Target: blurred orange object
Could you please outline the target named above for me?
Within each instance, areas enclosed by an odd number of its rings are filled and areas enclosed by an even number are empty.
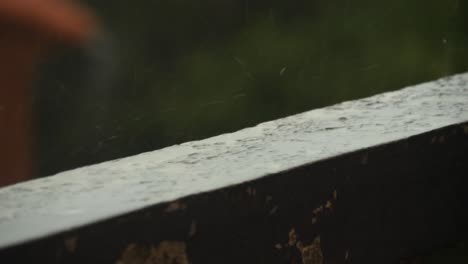
[[[31,94],[30,87],[34,78],[36,63],[49,45],[56,43],[62,43],[70,45],[84,45],[92,38],[96,30],[96,22],[90,11],[75,3],[65,0],[0,0],[0,186],[11,184],[32,178],[34,170],[33,153],[31,102]]]

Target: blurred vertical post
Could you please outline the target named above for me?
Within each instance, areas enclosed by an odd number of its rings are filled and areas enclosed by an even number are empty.
[[[40,57],[51,51],[50,47],[58,43],[77,46],[86,45],[97,33],[96,22],[91,12],[78,4],[67,0],[0,0],[0,7],[0,187],[32,178],[34,174],[34,163],[35,159],[32,154],[34,145],[32,126],[33,113],[31,111],[31,86],[35,77],[36,65]]]

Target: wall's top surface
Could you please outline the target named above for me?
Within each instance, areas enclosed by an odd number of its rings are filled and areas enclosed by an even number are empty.
[[[252,180],[308,163],[314,162],[345,153],[398,140],[439,128],[468,121],[468,73],[355,101],[348,102],[265,123],[233,133],[174,146],[159,150],[61,173],[57,175],[11,186],[0,190],[0,248],[81,226],[93,221],[105,219],[148,206],[186,196]]]

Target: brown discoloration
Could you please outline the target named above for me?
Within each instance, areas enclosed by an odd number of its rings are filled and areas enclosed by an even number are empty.
[[[289,231],[288,236],[288,245],[291,246],[295,246],[297,242],[297,236],[296,232],[294,228],[293,228]]]
[[[298,243],[297,246],[301,253],[302,257],[302,263],[305,264],[323,264],[323,254],[321,249],[320,238],[318,235],[311,244],[307,245],[302,245],[302,243]]]
[[[69,237],[64,240],[64,244],[66,249],[69,253],[74,253],[76,251],[78,242],[78,237]]]
[[[313,210],[313,214],[316,215],[318,215],[323,212],[323,206],[322,205]]]
[[[321,205],[313,210],[312,213],[312,224],[314,224],[318,222],[319,218],[324,212],[324,210],[328,210],[327,212],[329,213],[334,207],[334,203],[337,199],[337,190],[335,189],[332,193],[332,199],[326,201],[325,204]]]
[[[166,213],[172,213],[180,210],[184,210],[188,207],[186,205],[180,202],[172,202],[174,203],[170,203],[165,210]]]
[[[164,241],[155,246],[146,246],[138,245],[133,243],[127,246],[127,247],[123,252],[120,258],[115,264],[190,264],[186,252],[186,245],[184,242],[176,241]]]
[[[146,259],[148,258],[150,249],[146,246],[142,246],[132,243],[127,246],[124,250],[120,258],[116,263],[117,264],[140,264],[146,263]]]
[[[467,135],[468,135],[468,125],[464,125],[463,128],[464,133]]]
[[[145,264],[189,264],[188,258],[186,252],[186,244],[183,242],[175,241],[169,242],[171,241],[163,241],[156,247],[152,247],[151,249],[149,258],[146,260]]]
[[[315,237],[315,238],[312,242],[308,244],[303,241],[299,240],[295,228],[292,228],[288,234],[288,243],[283,246],[279,242],[274,246],[277,250],[281,250],[293,247],[297,249],[301,253],[302,263],[305,264],[323,264],[323,257],[320,240],[320,236]]]
[[[303,243],[300,241],[298,241],[295,245],[296,248],[300,250],[304,247]]]
[[[437,141],[437,137],[435,136],[431,138],[431,144],[435,144]]]

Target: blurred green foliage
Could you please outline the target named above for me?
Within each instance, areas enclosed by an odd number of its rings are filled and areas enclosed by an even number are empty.
[[[83,68],[77,67],[80,60],[64,51],[58,59],[50,59],[38,89],[37,110],[38,114],[39,174],[43,176],[67,169],[151,150],[191,140],[204,138],[254,125],[261,122],[336,103],[401,88],[405,86],[468,70],[468,31],[466,27],[468,12],[466,1],[452,0],[404,0],[382,1],[360,0],[296,0],[292,1],[276,0],[154,0],[138,1],[116,0],[111,2],[88,0],[112,35],[117,66],[113,81],[109,87],[97,87],[82,84]]]

